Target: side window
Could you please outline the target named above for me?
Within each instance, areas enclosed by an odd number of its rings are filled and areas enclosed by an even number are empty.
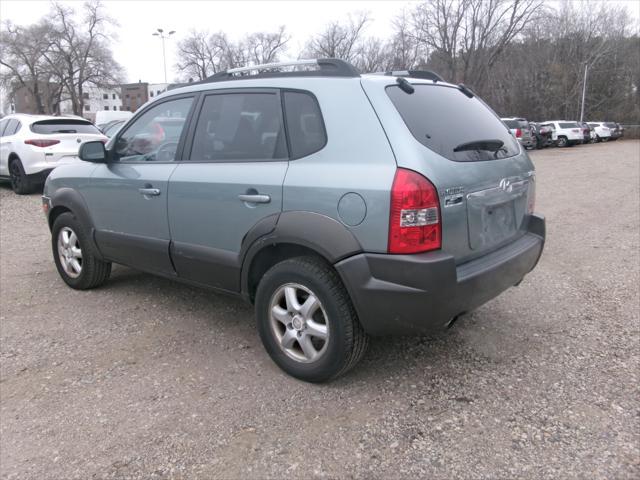
[[[323,148],[327,141],[327,137],[321,112],[317,101],[311,94],[302,92],[295,92],[285,91],[284,96],[285,112],[291,151],[291,158],[298,158],[306,156],[318,151]]]
[[[14,134],[19,123],[18,120],[14,119],[9,119],[7,124],[3,133],[3,136],[10,136]]]
[[[16,124],[14,128],[12,133],[9,134],[15,134],[19,131],[22,126],[20,121],[16,120]]]
[[[285,139],[281,118],[282,118],[280,101],[277,93],[247,93],[212,94],[205,97],[196,127],[190,161],[235,161],[280,159],[287,158]]]
[[[9,119],[3,119],[5,120],[0,121],[0,137],[4,136],[4,131],[9,122]]]
[[[123,162],[160,161],[175,161],[176,150],[190,109],[193,102],[193,96],[164,102],[153,106],[134,121],[129,126],[118,138],[114,146],[115,158]]]

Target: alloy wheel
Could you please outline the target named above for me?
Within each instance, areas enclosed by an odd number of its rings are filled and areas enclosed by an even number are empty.
[[[323,306],[315,294],[307,288],[299,284],[289,283],[278,288],[273,295],[270,304],[270,321],[271,329],[281,350],[289,357],[299,362],[310,363],[317,361],[326,352],[329,338],[329,322]]]
[[[83,262],[82,252],[77,235],[70,227],[64,227],[59,231],[57,244],[60,263],[64,271],[70,278],[78,278],[82,272],[82,260]]]

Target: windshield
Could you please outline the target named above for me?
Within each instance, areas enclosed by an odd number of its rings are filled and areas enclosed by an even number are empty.
[[[64,119],[54,119],[35,122],[30,127],[32,132],[40,134],[78,133],[91,134],[102,134],[94,125],[87,121]]]
[[[497,116],[477,97],[470,98],[457,88],[442,85],[414,84],[415,91],[412,95],[406,93],[396,86],[389,86],[386,90],[388,95],[414,137],[427,148],[453,161],[483,161],[510,157],[519,154],[519,147],[517,141]],[[496,151],[495,145],[503,143]]]

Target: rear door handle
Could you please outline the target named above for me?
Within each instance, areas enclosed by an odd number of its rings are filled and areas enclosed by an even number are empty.
[[[268,203],[271,201],[271,197],[269,195],[259,194],[241,194],[237,196],[241,201],[249,203]]]
[[[156,188],[139,188],[139,193],[146,196],[157,196],[161,194],[161,193],[160,189]]]

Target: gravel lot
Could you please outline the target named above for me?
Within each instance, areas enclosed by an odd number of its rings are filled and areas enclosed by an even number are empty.
[[[5,183],[0,185],[0,471],[2,478],[371,478],[636,478],[640,477],[639,301],[640,141],[627,141],[532,152],[538,175],[538,210],[547,216],[548,240],[540,265],[522,284],[459,321],[452,330],[432,337],[375,339],[363,362],[352,373],[328,385],[307,385],[281,373],[263,350],[254,327],[252,309],[239,301],[116,266],[107,286],[87,293],[70,290],[58,277],[50,254],[49,233],[41,212],[39,195],[16,197]]]

